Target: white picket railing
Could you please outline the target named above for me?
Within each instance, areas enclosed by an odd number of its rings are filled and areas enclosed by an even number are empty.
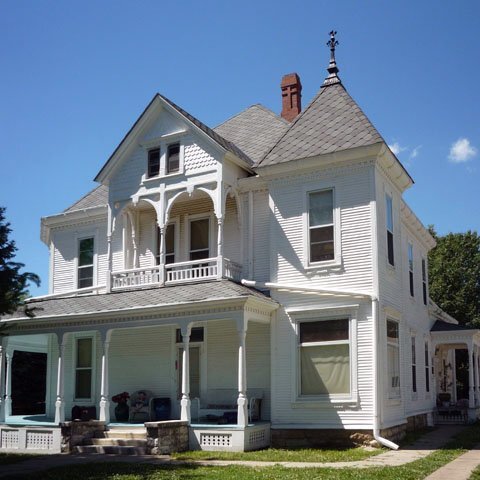
[[[160,265],[149,267],[124,270],[112,273],[111,278],[111,284],[112,290],[140,287],[155,284],[161,284],[163,280],[167,284],[173,284],[195,282],[209,279],[218,278],[218,260],[216,257],[165,265],[165,275],[163,279]],[[222,277],[230,279],[240,282],[242,274],[242,266],[238,263],[224,257]]]

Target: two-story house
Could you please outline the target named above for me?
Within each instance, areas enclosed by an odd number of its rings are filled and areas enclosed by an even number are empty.
[[[374,440],[393,449],[408,425],[432,424],[440,392],[451,395],[445,419],[455,398],[454,348],[468,348],[470,363],[469,397],[463,407],[473,419],[479,404],[479,331],[464,329],[429,300],[427,254],[435,242],[401,197],[414,181],[350,95],[338,76],[333,32],[328,76],[308,106],[302,111],[300,78],[295,73],[284,76],[281,83],[282,115],[255,104],[212,129],[163,96],[156,94],[94,179],[100,185],[62,213],[42,218],[41,237],[50,250],[49,294],[29,300],[25,308],[1,319],[3,330],[0,370],[0,450],[58,451],[66,423],[81,408],[93,407],[96,423],[110,429],[120,426],[111,397],[122,392],[143,392],[151,399],[138,419],[131,415],[136,406],[130,402],[129,425],[143,427],[144,422],[179,418],[189,426],[190,448],[237,450],[328,442]],[[45,368],[34,373],[44,377],[45,414],[28,417],[12,392],[12,382],[30,382],[28,377],[15,380],[15,351],[44,354]]]

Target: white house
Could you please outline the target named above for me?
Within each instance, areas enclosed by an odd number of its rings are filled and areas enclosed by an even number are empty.
[[[157,93],[95,177],[100,185],[62,213],[42,218],[41,237],[50,250],[49,294],[30,300],[25,308],[1,319],[0,408],[0,450],[57,451],[74,407],[93,407],[98,421],[87,424],[112,430],[118,427],[112,395],[142,391],[164,402],[168,417],[189,428],[190,448],[238,450],[277,446],[372,439],[391,448],[407,427],[475,417],[480,404],[479,375],[480,331],[462,328],[429,300],[427,254],[435,242],[401,197],[414,181],[346,90],[339,77],[335,57],[335,39],[332,33],[328,76],[309,105],[301,111],[301,81],[296,73],[282,77],[282,115],[255,104],[212,129],[163,96]],[[15,351],[43,353],[45,361],[45,413],[31,416],[20,410],[23,403],[11,393],[15,375]],[[456,398],[454,349],[468,348],[470,362],[468,399]],[[145,419],[133,420],[132,427],[158,418],[148,405]],[[16,382],[30,382],[28,375]]]

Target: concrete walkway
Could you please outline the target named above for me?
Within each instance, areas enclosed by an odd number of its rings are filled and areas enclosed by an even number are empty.
[[[140,463],[159,465],[180,465],[193,464],[203,466],[222,466],[235,465],[251,467],[263,467],[279,465],[292,468],[355,468],[390,467],[403,465],[425,457],[444,445],[455,435],[463,430],[464,426],[453,425],[440,427],[425,435],[413,444],[400,450],[394,451],[388,451],[379,455],[360,461],[344,462],[272,462],[250,461],[181,461],[173,460],[168,456],[124,456],[99,454],[77,455],[51,455],[39,456],[22,462],[0,466],[0,478],[8,476],[30,474],[56,467],[75,465],[97,462]],[[438,472],[458,462],[463,462],[454,467],[455,473],[466,468],[470,468],[469,473],[480,461],[480,451],[472,450],[439,470]],[[467,479],[469,474],[466,476],[456,477],[449,473],[446,477],[444,473],[437,477],[430,475],[429,479],[445,479],[454,480]]]
[[[480,444],[473,449],[467,452],[446,465],[442,467],[424,479],[426,480],[468,480],[476,467],[480,465]]]

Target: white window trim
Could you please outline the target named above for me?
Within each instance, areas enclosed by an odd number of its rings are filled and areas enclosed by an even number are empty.
[[[421,271],[422,277],[422,302],[425,308],[428,308],[429,291],[428,276],[428,262],[426,256],[422,256],[421,261],[422,259],[422,273]],[[425,287],[425,300],[424,302],[423,295],[423,290]],[[425,276],[424,278],[423,271],[423,264],[425,267]]]
[[[396,223],[394,217],[394,205],[393,196],[392,192],[386,191],[384,193],[385,216],[385,235],[384,239],[386,248],[386,255],[385,259],[387,266],[394,271],[397,263],[396,259],[395,232],[395,225]],[[386,235],[387,231],[392,234],[393,255],[393,264],[391,264],[389,260],[388,249],[388,235]],[[392,227],[391,231],[388,227],[388,206],[387,197],[390,198],[392,207],[391,215],[392,219]]]
[[[415,253],[413,243],[414,242],[409,240],[407,242],[407,246],[408,278],[408,290],[409,296],[412,300],[415,299]],[[410,273],[412,280],[412,285],[410,288]],[[411,262],[410,259],[410,252],[411,254]],[[413,291],[413,296],[412,294]]]
[[[78,404],[83,405],[88,405],[95,401],[96,395],[95,386],[96,388],[96,337],[95,333],[89,332],[80,332],[72,334],[73,340],[73,349],[72,347],[73,357],[72,361],[73,369],[73,376],[72,393],[73,401]],[[77,360],[77,340],[85,338],[92,338],[92,363],[91,372],[92,370],[91,379],[91,398],[76,398],[76,382]]]
[[[432,391],[432,379],[431,368],[433,364],[431,357],[431,346],[429,340],[427,336],[425,336],[423,344],[423,350],[424,366],[423,371],[424,369],[425,383],[424,385],[425,389],[425,399],[430,399]],[[427,350],[427,354],[426,359],[428,362],[428,364],[425,364],[425,350]],[[426,388],[427,386],[427,375],[429,380],[428,386],[429,386],[428,392]]]
[[[215,231],[214,212],[205,212],[207,213],[191,214],[193,215],[185,214],[184,217],[184,229],[185,233],[184,244],[184,255],[185,261],[190,261],[190,225],[192,221],[207,219],[209,220],[209,258],[213,258],[214,247],[216,246],[216,239],[214,240],[215,235]]]
[[[292,408],[307,408],[326,407],[331,404],[350,404],[359,402],[358,391],[358,356],[357,333],[357,321],[359,305],[348,305],[336,307],[313,307],[306,309],[286,309],[293,325],[295,333],[292,337],[291,352],[291,358],[295,358],[295,366],[293,370],[291,390],[292,392]],[[350,394],[301,395],[300,388],[301,372],[299,340],[300,328],[300,323],[333,320],[347,318],[349,321],[349,338],[348,342],[344,341],[343,343],[349,343],[350,363]],[[322,342],[322,344],[333,343],[337,344],[341,342]]]
[[[77,232],[75,232],[74,237],[75,247],[74,270],[74,288],[79,289],[78,277],[79,261],[79,251],[80,241],[85,239],[92,238],[94,242],[93,265],[93,272],[92,287],[86,287],[88,288],[92,288],[98,285],[98,229],[94,229],[96,231],[87,233],[82,231],[81,235]]]
[[[402,383],[403,379],[402,374],[402,354],[401,345],[402,341],[401,326],[400,319],[395,317],[396,316],[388,315],[385,318],[385,343],[386,361],[387,367],[385,370],[385,374],[387,389],[387,398],[390,404],[395,404],[401,401],[402,395]],[[398,348],[398,354],[399,366],[398,370],[399,384],[398,393],[392,392],[390,373],[388,367],[388,345],[394,346]],[[387,322],[390,321],[397,323],[398,327],[398,340],[397,344],[388,341],[387,330]]]
[[[416,401],[418,399],[419,381],[418,360],[417,343],[417,337],[415,332],[411,332],[410,337],[410,344],[411,366],[410,372],[411,374],[412,398],[412,400]],[[415,367],[415,380],[416,388],[414,392],[413,385],[413,367]]]
[[[188,130],[184,130],[176,132],[169,133],[141,143],[140,146],[144,149],[145,161],[145,172],[142,176],[141,180],[141,184],[148,184],[148,182],[157,180],[161,178],[169,178],[184,174],[185,140],[182,139],[188,132]],[[166,163],[168,146],[174,143],[180,143],[179,160],[179,170],[171,173],[167,173],[167,167]],[[160,148],[160,161],[159,174],[156,176],[148,177],[148,152],[156,148]]]
[[[303,263],[305,270],[319,270],[331,267],[339,267],[342,265],[341,242],[341,213],[340,208],[337,203],[336,190],[332,185],[324,188],[303,188]],[[330,260],[315,262],[310,262],[310,236],[309,213],[309,196],[313,193],[321,192],[323,191],[332,191],[333,205],[334,259]]]

